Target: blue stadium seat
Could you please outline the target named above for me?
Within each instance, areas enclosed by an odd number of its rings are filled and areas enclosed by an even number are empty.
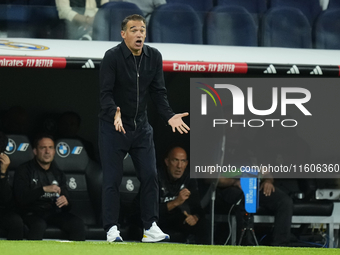
[[[29,0],[29,5],[33,5],[46,6],[56,6],[55,0]]]
[[[32,26],[30,26],[30,9],[28,5],[27,6],[21,5],[8,5],[6,9],[6,22],[7,36],[10,37],[16,37],[31,38],[32,36]]]
[[[29,0],[14,0],[10,1],[10,0],[6,3],[8,4],[15,5],[27,5],[29,4]]]
[[[169,4],[178,3],[183,4],[187,4],[191,6],[196,12],[200,18],[203,24],[203,22],[205,17],[209,10],[210,11],[213,7],[213,0],[167,0],[168,5]]]
[[[267,7],[266,0],[217,0],[217,6],[222,5],[232,5],[241,6],[247,9],[247,11],[253,14],[260,14],[264,13],[267,9]]]
[[[7,33],[7,37],[39,38],[64,39],[66,30],[64,21],[59,19],[57,10],[55,6],[46,6],[24,5],[0,5],[0,29],[3,33]]]
[[[332,10],[328,10],[321,14],[319,18],[316,22],[315,35],[315,47],[321,49],[340,49],[340,9],[330,9]]]
[[[340,9],[340,1],[338,0],[329,0],[329,4],[328,5],[327,10],[336,9]]]
[[[321,12],[322,11],[319,0],[270,0],[270,8],[283,7],[292,7],[297,8],[302,11],[302,12],[307,18],[310,23],[312,27],[316,19]]]
[[[224,45],[247,46],[258,46],[257,28],[254,20],[250,13],[243,7],[237,6],[217,6],[207,15],[204,28],[204,42],[207,44]]]
[[[7,30],[7,6],[5,5],[0,5],[0,32],[1,34],[4,33],[8,33],[6,32]],[[1,36],[0,37],[5,37],[1,35]]]
[[[121,34],[121,23],[124,18],[132,14],[139,14],[143,16],[142,12],[135,4],[126,2],[110,2],[101,6],[98,11],[95,17],[93,25],[93,40],[110,41],[122,41]]]
[[[312,46],[311,28],[309,23],[307,19],[304,15],[299,9],[288,7],[283,7],[281,8],[273,8],[268,11],[263,17],[262,22],[262,33],[261,37],[262,41],[262,46],[275,47],[302,48],[311,48]]]
[[[32,5],[49,6],[55,6],[55,0],[2,0],[1,3],[1,4],[14,5]]]
[[[166,4],[159,7],[152,13],[149,26],[150,42],[173,43],[198,44],[202,44],[203,40],[202,35],[202,24],[199,17],[195,11],[191,6],[184,4],[172,4]]]
[[[31,25],[32,29],[32,33],[31,37],[36,38],[62,39],[65,39],[66,35],[66,25],[64,20],[59,19],[58,12],[55,6],[30,6],[30,16],[29,21]]]

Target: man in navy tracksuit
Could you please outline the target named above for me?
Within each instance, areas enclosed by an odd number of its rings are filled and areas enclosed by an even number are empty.
[[[158,219],[158,189],[156,163],[153,139],[153,131],[148,122],[146,109],[148,92],[162,118],[171,126],[173,131],[177,130],[181,133],[187,133],[189,128],[181,119],[189,113],[174,114],[168,103],[164,81],[162,63],[162,57],[157,49],[144,45],[146,33],[145,19],[139,15],[130,15],[123,20],[121,33],[123,42],[107,51],[101,63],[100,76],[100,101],[101,109],[99,115],[99,145],[101,161],[103,169],[103,222],[104,228],[107,232],[107,242],[122,241],[119,230],[118,222],[119,212],[119,187],[122,181],[123,169],[123,160],[127,152],[131,155],[139,179],[141,183],[141,214],[144,227],[143,242],[157,242],[170,237],[160,230],[156,223]]]

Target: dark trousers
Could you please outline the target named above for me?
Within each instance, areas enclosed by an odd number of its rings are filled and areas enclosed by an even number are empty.
[[[128,131],[124,134],[116,131],[113,124],[102,120],[99,121],[99,146],[101,161],[103,172],[103,228],[107,231],[113,226],[118,224],[120,205],[119,188],[122,182],[123,170],[123,160],[128,152],[132,159],[136,172],[137,177],[141,183],[140,190],[140,199],[141,217],[145,229],[149,229],[154,221],[158,221],[158,214],[159,206],[158,202],[159,198],[155,152],[153,140],[153,132],[152,127],[148,124],[138,127],[136,131]]]
[[[291,198],[277,187],[275,187],[275,191],[269,196],[265,196],[260,190],[259,201],[259,205],[267,210],[275,216],[274,229],[273,228],[272,240],[271,244],[276,246],[288,244],[290,240],[290,234],[291,222],[293,211],[293,202]],[[231,205],[237,203],[243,196],[242,190],[237,187],[231,187],[220,190],[220,191],[224,201]],[[241,230],[244,226],[244,217],[245,212],[244,203],[244,199],[239,205],[234,207],[237,224],[237,242],[238,242]]]
[[[4,211],[0,213],[0,228],[4,229],[7,233],[7,240],[21,240],[23,239],[24,231],[24,226],[23,221],[19,214],[16,213],[11,211]]]
[[[48,224],[59,228],[65,232],[69,235],[69,240],[76,241],[85,241],[85,229],[84,222],[78,217],[70,213],[66,212],[61,212],[59,213],[37,214],[33,213],[29,214],[23,216],[24,223],[26,224],[29,229],[27,236],[27,240],[42,240],[47,226]]]

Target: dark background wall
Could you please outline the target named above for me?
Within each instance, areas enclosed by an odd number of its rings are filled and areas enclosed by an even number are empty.
[[[78,113],[82,120],[79,135],[89,141],[94,145],[97,156],[98,157],[97,135],[98,129],[98,120],[97,115],[99,111],[99,70],[74,70],[42,69],[28,69],[0,68],[1,81],[0,90],[0,117],[3,117],[6,112],[13,106],[21,106],[26,110],[29,117],[28,135],[31,137],[35,133],[43,128],[53,129],[51,121],[57,119],[60,114],[66,111],[73,111]],[[160,119],[151,101],[148,106],[149,120],[154,129],[155,142],[157,155],[161,159],[167,148],[173,144],[180,144],[189,150],[189,135],[185,135],[173,134],[170,127]],[[176,113],[189,111],[189,91],[190,77],[196,77],[200,74],[194,74],[164,73],[170,104]],[[189,117],[184,120],[190,125],[190,119]]]
[[[14,106],[20,106],[27,110],[29,121],[28,133],[30,137],[44,127],[51,128],[52,124],[50,120],[57,119],[60,114],[66,111],[73,111],[78,113],[82,120],[79,136],[89,141],[94,145],[97,159],[99,158],[97,142],[99,101],[99,71],[86,69],[82,70],[74,70],[42,69],[0,68],[0,117],[4,116],[5,112]],[[336,131],[338,123],[337,119],[338,103],[337,96],[340,92],[337,79],[326,78],[319,84],[334,84],[330,86],[320,86],[314,94],[313,115],[323,110],[326,120],[317,122],[309,132],[299,132],[305,138],[311,147],[312,153],[317,156],[323,154],[323,156],[339,157],[339,148],[338,138],[333,141],[334,146],[329,146],[328,142],[320,136],[326,127],[333,127]],[[190,78],[203,77],[207,78],[218,77],[242,77],[242,75],[199,73],[182,73],[166,72],[164,75],[170,104],[175,113],[190,112]],[[189,151],[190,135],[182,135],[178,133],[172,133],[171,128],[167,126],[157,113],[153,103],[149,102],[148,108],[149,120],[154,129],[154,134],[157,158],[160,162],[169,146],[179,144],[183,146]],[[190,116],[184,119],[190,125]],[[316,95],[323,100],[314,100]],[[3,126],[0,122],[0,131]]]

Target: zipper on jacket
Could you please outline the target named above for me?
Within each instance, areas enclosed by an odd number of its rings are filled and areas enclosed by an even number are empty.
[[[137,129],[136,118],[138,113],[139,105],[139,73],[142,60],[143,54],[144,53],[142,53],[139,63],[138,68],[137,65],[135,56],[133,56],[134,58],[137,74],[137,104],[136,113],[134,119],[135,130]]]

